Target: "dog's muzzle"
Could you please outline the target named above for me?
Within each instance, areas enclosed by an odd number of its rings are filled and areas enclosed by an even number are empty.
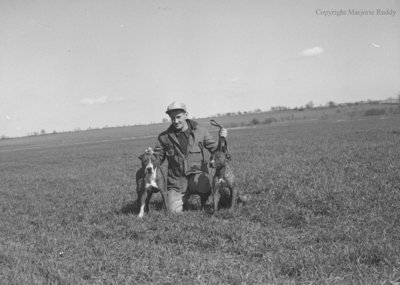
[[[147,174],[152,174],[154,170],[152,167],[148,167],[145,169]]]

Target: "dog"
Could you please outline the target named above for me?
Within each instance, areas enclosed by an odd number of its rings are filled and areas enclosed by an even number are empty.
[[[235,177],[233,172],[229,164],[231,157],[227,150],[227,143],[225,137],[220,137],[218,144],[217,149],[212,155],[210,161],[210,167],[215,168],[215,172],[212,183],[212,191],[213,199],[214,215],[218,210],[218,206],[221,196],[222,195],[228,193],[230,196],[230,211],[234,211],[235,204],[238,196],[237,189],[235,186]]]
[[[160,166],[161,163],[158,154],[154,152],[152,148],[150,147],[145,150],[145,152],[138,157],[141,161],[141,168],[137,171],[136,176],[136,182],[137,186],[136,188],[140,210],[138,217],[141,218],[144,216],[144,211],[149,212],[149,204],[151,197],[153,193],[160,192],[162,196],[163,201],[163,205],[165,212],[167,209],[167,205],[166,201],[167,197],[167,192],[164,174]]]

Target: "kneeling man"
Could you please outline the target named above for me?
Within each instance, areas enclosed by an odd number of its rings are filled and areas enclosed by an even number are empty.
[[[199,194],[201,199],[203,208],[211,191],[211,184],[206,161],[203,150],[206,149],[211,153],[215,151],[217,147],[217,142],[213,139],[208,130],[200,126],[195,121],[188,119],[188,115],[185,104],[178,102],[174,102],[167,107],[167,112],[171,120],[171,124],[167,130],[161,133],[158,137],[158,142],[155,151],[159,153],[162,163],[166,158],[168,162],[167,187],[168,193],[167,197],[168,209],[172,212],[181,212],[192,194]],[[227,136],[227,129],[221,128],[219,135],[225,137]]]

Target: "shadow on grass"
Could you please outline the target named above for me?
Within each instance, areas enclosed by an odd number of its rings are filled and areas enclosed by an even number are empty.
[[[121,209],[116,211],[116,214],[121,215],[138,214],[140,209],[139,201],[137,200],[133,201],[132,203],[132,201],[123,206]]]
[[[200,199],[194,194],[184,206],[184,211],[200,211],[204,210],[206,214],[212,215],[214,210],[213,209],[213,205],[208,203],[205,205],[204,209],[201,206]],[[128,215],[133,214],[138,215],[140,211],[140,202],[137,200],[131,201],[124,205],[118,210],[116,212],[117,215]],[[218,209],[222,212],[216,216],[224,219],[232,219],[232,214],[228,212],[229,205],[230,207],[229,199],[225,199],[221,198]],[[149,205],[150,211],[163,211],[163,203],[162,199],[158,200],[159,199],[155,199],[150,201]],[[243,205],[237,205],[235,212],[241,212]]]
[[[121,209],[116,211],[116,214],[120,215],[139,214],[140,210],[140,202],[137,200],[133,201],[132,201],[123,206]],[[150,201],[149,205],[150,211],[154,210],[158,211],[162,211],[163,209],[163,201],[161,200],[153,200],[155,201]]]

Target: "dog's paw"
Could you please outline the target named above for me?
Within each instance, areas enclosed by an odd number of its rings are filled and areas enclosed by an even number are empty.
[[[138,217],[140,219],[142,219],[144,215],[144,209],[145,208],[141,207]]]
[[[248,202],[249,198],[245,195],[239,195],[237,199],[237,203],[247,204],[246,203]]]

